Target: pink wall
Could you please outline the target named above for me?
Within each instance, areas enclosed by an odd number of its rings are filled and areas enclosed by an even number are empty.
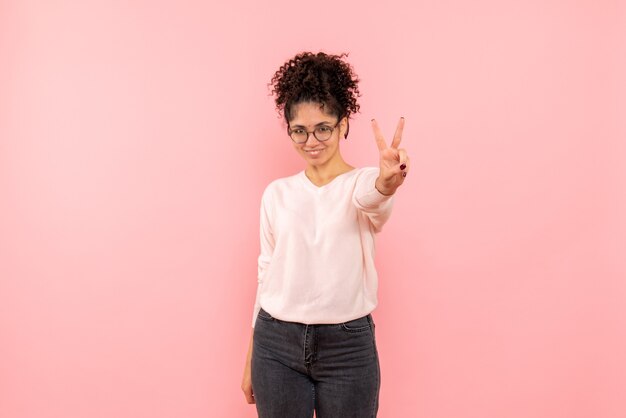
[[[412,159],[412,170],[397,198],[393,217],[378,239],[379,307],[374,313],[382,370],[380,417],[467,418],[619,418],[626,416],[626,223],[626,120],[626,9],[616,1],[467,1],[303,2],[230,1],[216,9],[210,2],[41,1],[0,1],[0,416],[4,418],[71,418],[254,417],[255,409],[244,402],[240,384],[249,338],[256,280],[259,198],[268,181],[303,169],[267,94],[266,82],[282,62],[300,50],[346,51],[362,80],[362,113],[356,117],[342,151],[349,162],[359,166],[377,164],[377,151],[368,120],[375,116],[389,136],[399,116],[407,118],[403,144]]]

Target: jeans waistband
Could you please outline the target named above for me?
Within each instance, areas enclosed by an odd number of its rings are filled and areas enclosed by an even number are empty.
[[[282,322],[303,325],[314,325],[318,326],[331,325],[336,325],[341,324],[346,322],[355,321],[364,318],[366,318],[370,326],[374,326],[373,318],[371,313],[358,318],[353,319],[342,322],[332,324],[328,323],[319,323],[307,324],[299,322],[293,321],[287,321],[278,319],[273,317],[270,313],[266,311],[261,307],[259,313],[260,314],[266,317],[272,318],[274,320]]]

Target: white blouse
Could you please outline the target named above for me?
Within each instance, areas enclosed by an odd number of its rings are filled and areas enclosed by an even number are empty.
[[[254,328],[260,307],[277,319],[308,324],[341,323],[367,315],[377,306],[378,278],[374,263],[375,249],[375,234],[380,232],[391,213],[394,197],[381,194],[374,186],[379,173],[379,167],[363,167],[336,176],[330,183],[320,187],[313,184],[303,171],[291,176],[275,180],[268,185],[262,195],[260,213],[260,254],[258,258],[258,282],[252,322]]]

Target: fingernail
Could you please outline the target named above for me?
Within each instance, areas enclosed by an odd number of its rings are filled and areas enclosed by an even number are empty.
[[[371,119],[372,123],[374,120],[375,119]]]
[[[401,170],[404,170],[406,168],[406,164],[404,163],[400,165]]]
[[[403,172],[402,175],[404,177],[406,177],[407,173],[405,172]]]
[[[405,119],[404,118],[402,115],[401,119]]]

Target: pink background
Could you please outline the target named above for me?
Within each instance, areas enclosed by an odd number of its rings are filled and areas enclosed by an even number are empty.
[[[352,122],[349,140],[341,145],[345,158],[355,166],[377,165],[377,151],[368,121],[375,116],[390,138],[399,115],[407,118],[403,144],[412,159],[412,170],[397,198],[393,216],[378,240],[379,306],[374,312],[382,371],[380,417],[469,418],[614,418],[626,416],[626,169],[626,10],[622,1],[477,1],[293,2],[232,1],[217,7],[208,2],[104,1],[0,1],[0,416],[4,418],[185,417],[254,417],[255,407],[245,403],[240,385],[249,339],[256,280],[259,196],[268,181],[303,169],[265,87],[277,67],[300,50],[346,52],[362,80],[362,111]]]

